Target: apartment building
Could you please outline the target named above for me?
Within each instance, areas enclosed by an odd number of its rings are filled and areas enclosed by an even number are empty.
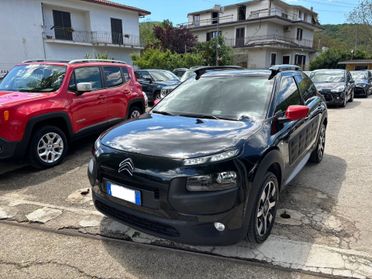
[[[0,44],[0,72],[5,72],[22,60],[33,59],[68,60],[83,58],[87,56],[93,58],[98,54],[104,53],[115,59],[131,62],[130,55],[143,49],[140,38],[139,29],[139,18],[151,14],[148,11],[106,0],[0,0],[0,25],[1,29]]]
[[[216,6],[211,9],[189,13],[188,16],[188,27],[197,37],[199,42],[204,42],[216,37],[219,34],[223,36],[227,45],[233,47],[235,64],[250,68],[266,68],[275,64],[297,64],[307,70],[310,60],[315,53],[313,45],[314,31],[321,30],[317,13],[302,6],[294,5],[289,4],[280,0],[252,0],[222,7]]]

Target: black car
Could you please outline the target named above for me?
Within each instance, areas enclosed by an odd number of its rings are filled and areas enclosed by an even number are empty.
[[[143,91],[145,92],[148,98],[149,103],[153,103],[156,99],[160,99],[165,96],[161,96],[162,89],[165,87],[170,88],[174,88],[180,84],[180,79],[170,71],[154,69],[145,69],[141,70],[135,70],[135,74],[138,81],[142,86]]]
[[[354,96],[354,92],[355,84],[353,79],[349,71],[345,70],[329,69],[325,69],[323,70],[316,70],[311,73],[311,78],[320,94],[322,94],[326,101],[327,105],[333,105],[345,107],[348,102],[353,102]]]
[[[355,81],[355,96],[361,96],[367,98],[371,94],[372,84],[372,76],[370,72],[366,70],[364,71],[352,71],[350,72],[354,81]]]
[[[181,78],[181,82],[183,82],[192,77],[198,78],[199,77],[204,74],[208,72],[215,71],[237,70],[243,69],[242,67],[238,66],[194,66],[196,67],[191,67],[191,68],[187,70]]]
[[[327,106],[309,78],[296,68],[286,67],[274,67],[270,70],[242,70],[210,72],[203,75],[198,79],[189,79],[177,88],[148,113],[133,121],[129,121],[106,132],[96,141],[92,158],[89,164],[88,175],[92,188],[94,204],[99,211],[141,231],[164,238],[184,243],[206,245],[226,245],[238,242],[247,236],[250,241],[261,243],[269,236],[275,219],[279,194],[309,161],[318,163],[323,159],[327,121]]]
[[[178,77],[181,79],[184,74],[188,69],[189,68],[177,68],[173,70],[173,73]]]

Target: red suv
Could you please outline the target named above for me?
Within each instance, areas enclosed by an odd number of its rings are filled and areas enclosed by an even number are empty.
[[[137,81],[132,67],[124,62],[108,60],[75,60],[68,62],[39,61],[27,61],[14,67],[0,84],[0,159],[19,158],[28,157],[32,166],[39,168],[45,168],[54,166],[60,163],[66,154],[69,143],[84,136],[101,131],[123,120],[130,118],[135,118],[145,111],[145,99],[141,86]]]

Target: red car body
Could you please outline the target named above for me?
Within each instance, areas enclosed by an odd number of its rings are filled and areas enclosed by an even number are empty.
[[[128,64],[117,62],[104,62],[98,61],[94,62],[81,60],[73,63],[51,62],[32,62],[19,65],[50,65],[67,67],[59,90],[46,93],[28,92],[0,91],[0,159],[24,157],[28,150],[29,145],[35,131],[44,125],[55,126],[62,130],[69,142],[84,135],[102,130],[130,117],[130,112],[133,107],[144,113],[146,104],[141,85],[137,81],[132,67]],[[95,67],[100,69],[102,81],[102,89],[79,94],[70,90],[70,83],[74,77],[74,70],[83,67]],[[125,70],[126,77],[121,85],[110,87],[105,86],[104,75],[104,67],[119,67],[123,76]]]

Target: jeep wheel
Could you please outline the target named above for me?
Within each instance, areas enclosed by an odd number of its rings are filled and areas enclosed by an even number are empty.
[[[317,164],[321,162],[324,156],[325,147],[326,139],[326,127],[324,123],[321,126],[319,133],[319,135],[316,147],[312,153],[310,159],[310,161]]]
[[[252,242],[261,243],[267,239],[270,234],[273,227],[276,215],[277,208],[277,204],[279,199],[279,186],[277,178],[274,173],[268,172],[267,173],[264,180],[257,194],[255,205],[251,215],[248,233],[248,240]]]
[[[65,135],[63,131],[56,127],[52,126],[46,126],[41,128],[34,133],[32,137],[31,142],[29,153],[30,162],[32,166],[39,169],[43,169],[52,167],[57,165],[62,162],[66,154],[68,146],[67,140]]]
[[[135,119],[139,117],[142,113],[142,111],[139,107],[133,106],[135,107],[131,107],[130,109],[128,118],[131,119]]]

